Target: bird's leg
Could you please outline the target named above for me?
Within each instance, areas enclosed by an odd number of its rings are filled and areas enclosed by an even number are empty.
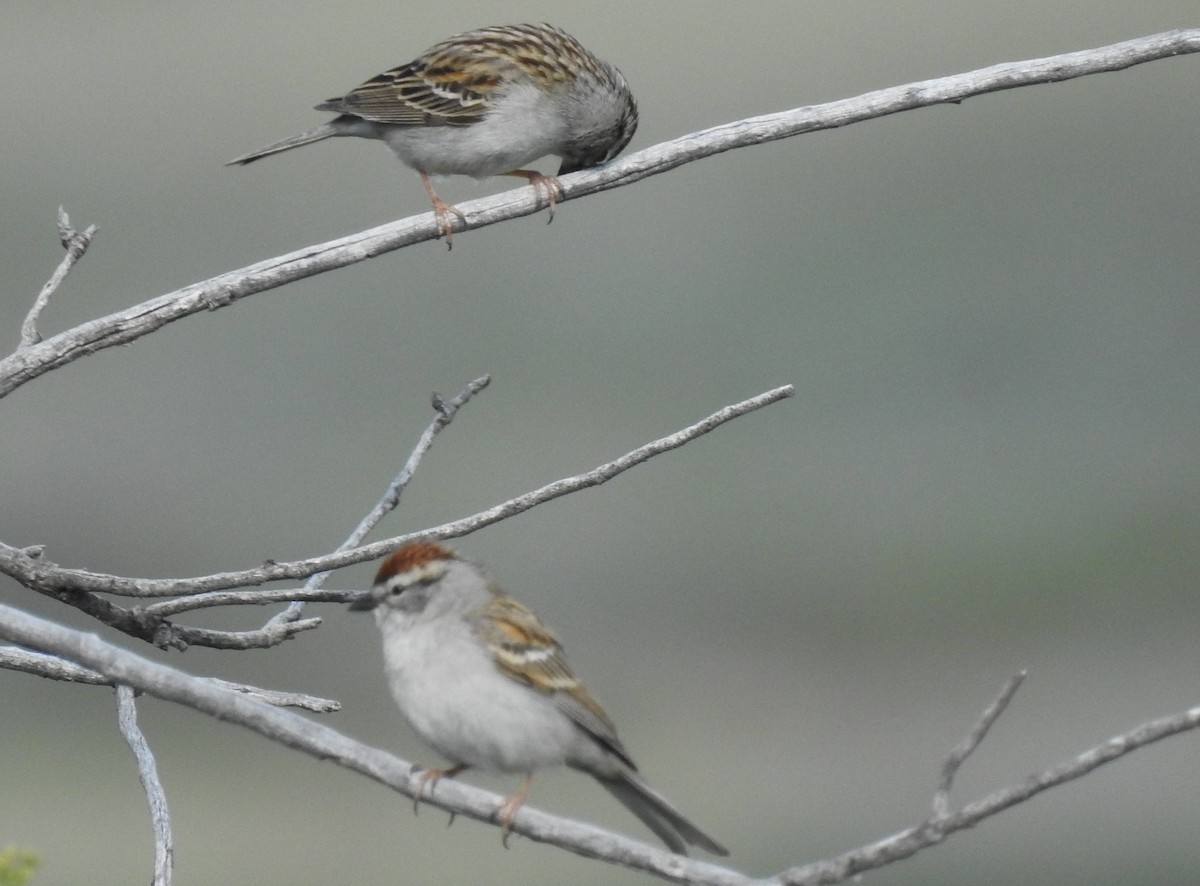
[[[497,810],[496,817],[502,827],[502,844],[507,850],[508,846],[508,837],[516,814],[527,798],[532,785],[533,773],[529,772],[523,781],[517,792],[506,800]]]
[[[422,772],[418,779],[417,788],[414,795],[414,814],[417,814],[418,805],[427,784],[429,788],[429,792],[431,797],[438,781],[444,777],[454,777],[469,768],[466,764],[459,764],[446,769],[428,769]]]
[[[548,224],[554,220],[556,202],[563,196],[562,185],[555,176],[548,176],[533,170],[523,170],[519,169],[506,173],[504,175],[521,177],[527,179],[535,191],[536,197],[540,200],[544,197],[548,207]]]
[[[429,174],[420,170],[419,175],[431,201],[440,237],[445,237],[448,249],[452,249],[452,236],[453,230],[449,216],[452,212],[466,225],[467,221],[465,215],[454,206],[443,201],[435,192]]]

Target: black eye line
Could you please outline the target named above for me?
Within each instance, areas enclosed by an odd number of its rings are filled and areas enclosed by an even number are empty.
[[[440,577],[440,575],[430,575],[418,578],[405,583],[398,583],[391,587],[389,593],[394,596],[401,594],[405,591],[419,586],[424,587],[435,583]]]

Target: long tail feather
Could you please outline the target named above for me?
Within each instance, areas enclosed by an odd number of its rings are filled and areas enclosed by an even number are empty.
[[[244,165],[264,157],[309,144],[340,134],[338,128],[327,123],[308,131],[277,142],[229,161],[226,165]]]
[[[716,855],[725,856],[729,854],[727,849],[704,832],[687,818],[664,797],[652,789],[634,773],[628,772],[614,778],[597,778],[601,785],[632,812],[674,852],[687,855],[687,845],[697,846]]]

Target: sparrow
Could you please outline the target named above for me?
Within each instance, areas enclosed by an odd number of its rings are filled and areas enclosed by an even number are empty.
[[[450,768],[426,770],[418,788],[418,798],[427,784],[432,792],[441,776],[454,776],[469,768],[525,775],[519,790],[500,806],[496,814],[506,837],[516,813],[527,797],[535,770],[563,764],[592,776],[676,853],[686,854],[689,844],[723,857],[729,852],[644,781],[609,716],[571,671],[559,642],[531,610],[501,590],[481,567],[437,542],[419,541],[400,547],[381,564],[371,591],[350,604],[350,610],[372,610],[382,634],[385,671],[392,695],[405,718],[424,741],[454,764]]]
[[[621,152],[632,138],[638,123],[637,105],[621,73],[583,47],[574,37],[548,23],[487,27],[459,34],[436,44],[412,61],[375,76],[343,96],[325,101],[315,107],[338,116],[315,128],[231,160],[227,165],[244,165],[267,156],[338,135],[384,140],[403,163],[418,172],[432,204],[440,234],[451,244],[452,214],[465,224],[465,215],[436,195],[430,176],[460,174],[481,178],[500,174],[524,177],[547,203],[551,221],[562,190],[557,178],[521,167],[550,153],[562,157],[558,176],[605,163]]]

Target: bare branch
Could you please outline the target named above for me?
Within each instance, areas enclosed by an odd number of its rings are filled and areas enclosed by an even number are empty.
[[[998,790],[963,807],[959,812],[935,817],[892,836],[834,858],[785,871],[763,882],[772,886],[813,886],[843,882],[866,871],[884,866],[937,844],[956,832],[973,827],[985,820],[1046,790],[1082,777],[1099,767],[1155,742],[1200,727],[1200,706],[1182,712],[1150,721],[1094,747],[1059,765],[1030,776],[1020,784]],[[984,718],[994,720],[1007,704],[1024,675],[1018,675],[1007,684],[999,699],[986,712]]]
[[[30,651],[14,647],[0,647],[0,668],[18,671],[55,680],[101,685],[113,685],[111,681],[101,674],[55,656]]]
[[[345,603],[353,599],[361,592],[352,590],[330,590],[289,587],[269,590],[223,591],[200,593],[136,607],[128,611],[143,617],[163,619],[186,612],[208,608],[247,605],[269,605],[284,602],[324,602]]]
[[[628,184],[717,153],[939,104],[958,103],[970,97],[1007,89],[1066,80],[1200,51],[1200,29],[1171,31],[1090,50],[994,66],[970,72],[880,90],[852,98],[738,121],[684,136],[635,153],[601,167],[563,176],[561,202]],[[277,257],[203,281],[65,331],[42,342],[22,349],[0,362],[0,398],[46,372],[101,349],[131,342],[165,325],[196,313],[223,307],[248,296],[383,254],[439,235],[433,213],[426,213]],[[540,211],[538,196],[528,187],[456,205],[468,218],[468,230]]]
[[[993,724],[1006,709],[1028,673],[1023,670],[1014,675],[1005,685],[996,699],[983,713],[972,729],[953,750],[944,765],[933,801],[933,812],[935,817],[945,816],[949,810],[949,793],[958,770],[984,739]]]
[[[376,522],[396,505],[418,461],[454,411],[435,397],[438,413],[380,504],[337,551],[327,556],[193,579],[169,580],[132,579],[60,568],[41,559],[39,550],[0,546],[0,572],[135,636],[164,647],[200,644],[239,649],[274,645],[321,622],[300,617],[300,600],[344,600],[349,592],[319,590],[329,570],[372,559],[408,540],[461,536],[558,497],[601,483],[658,454],[680,446],[731,419],[793,394],[790,385],[726,408],[708,419],[580,475],[561,480],[466,518],[370,545],[359,546]],[[154,819],[157,846],[155,883],[169,883],[171,874],[170,821],[152,755],[136,724],[135,689],[184,704],[363,774],[411,797],[421,784],[409,764],[292,713],[267,707],[246,694],[323,711],[336,709],[337,702],[283,694],[197,678],[0,604],[0,636],[66,657],[70,661],[17,649],[0,649],[0,665],[62,680],[117,685],[119,724],[136,756]],[[1004,65],[873,92],[855,98],[739,121],[669,141],[598,169],[564,177],[562,201],[632,183],[716,153],[997,91],[1127,68],[1148,61],[1200,51],[1200,30],[1180,30],[1098,49]],[[47,372],[97,350],[132,341],[178,319],[310,276],[370,258],[438,235],[431,215],[414,217],[224,274],[43,339],[36,327],[54,292],[88,247],[96,227],[75,233],[62,209],[59,219],[67,254],[38,296],[22,326],[18,351],[0,362],[0,397]],[[957,773],[1007,707],[1025,676],[1015,675],[947,759],[940,775],[930,818],[924,823],[835,859],[785,871],[765,883],[834,883],[911,855],[1059,784],[1063,784],[1151,743],[1200,726],[1200,707],[1146,723],[1060,764],[951,812],[949,794]],[[752,882],[736,871],[672,855],[583,825],[523,808],[512,829],[531,838],[668,879],[697,883],[742,884]],[[206,606],[273,603],[285,600],[295,603],[256,631],[226,632],[173,625],[167,617]],[[526,188],[463,204],[469,230],[538,211],[538,197]],[[439,786],[433,805],[483,821],[492,820],[500,798],[453,781]],[[98,596],[106,593],[139,597],[194,596],[128,609]],[[305,589],[233,592],[226,589],[307,577]]]
[[[661,453],[676,449],[734,419],[794,395],[794,387],[787,384],[726,407],[681,430],[644,445],[583,474],[561,479],[468,517],[423,530],[336,553],[290,562],[271,562],[254,569],[183,579],[136,579],[58,567],[41,556],[32,556],[25,550],[0,543],[0,573],[6,574],[26,587],[68,603],[134,636],[154,642],[154,633],[162,624],[142,625],[131,610],[121,608],[96,595],[103,593],[141,597],[175,596],[263,584],[269,581],[302,579],[312,574],[378,558],[407,542],[423,538],[442,539],[458,537],[576,491],[601,484]],[[215,637],[226,643],[233,642],[229,633],[178,628],[181,634],[171,639],[201,642],[190,638]],[[222,648],[249,648],[227,645]]]
[[[317,713],[335,713],[342,709],[341,703],[333,699],[327,699],[306,694],[264,689],[248,685],[211,677],[207,680],[214,685],[247,695],[274,707],[293,707]]]
[[[178,648],[182,650],[195,645],[219,649],[238,650],[272,648],[302,632],[318,628],[323,621],[319,618],[300,619],[300,613],[286,610],[268,621],[262,628],[245,631],[221,631],[173,624],[167,621],[160,622],[151,643],[162,648]]]
[[[58,657],[15,647],[0,647],[0,667],[60,681],[100,685],[115,685],[110,679],[101,674]],[[214,685],[254,697],[270,705],[282,707],[295,707],[319,713],[329,713],[341,710],[341,705],[338,701],[305,694],[266,689],[209,677],[205,679]]]
[[[370,747],[290,711],[272,707],[106,643],[92,633],[86,635],[0,603],[0,638],[68,658],[100,673],[117,684],[129,686],[150,695],[184,705],[247,728],[279,743],[358,772],[413,799],[423,784],[419,768],[388,753]],[[583,855],[651,873],[668,880],[731,886],[745,886],[752,881],[741,874],[681,856],[582,823],[544,813],[527,806],[517,812],[512,831]],[[434,797],[424,796],[424,801],[445,810],[490,824],[505,798],[448,778],[439,783]]]
[[[390,540],[388,550],[406,542],[423,538],[445,539],[463,536],[557,498],[586,488],[598,486],[657,455],[676,449],[736,418],[793,396],[795,386],[783,385],[738,403],[729,405],[696,423],[672,434],[644,445],[614,460],[585,473],[554,482],[469,517],[445,523],[427,530]]]
[[[490,376],[484,375],[468,383],[461,392],[449,401],[445,401],[435,392],[432,397],[432,405],[437,415],[423,433],[407,459],[403,468],[389,486],[381,499],[333,553],[346,551],[359,544],[384,516],[398,505],[403,492],[425,454],[431,447],[435,437],[452,422],[459,409],[490,384]],[[293,602],[284,610],[271,618],[264,626],[265,631],[299,619],[304,603],[293,597]],[[305,584],[305,590],[319,589],[331,573],[324,571],[310,575]]]
[[[42,341],[42,337],[37,330],[37,323],[41,314],[48,305],[51,297],[61,284],[77,261],[82,258],[97,230],[95,225],[91,225],[81,233],[77,232],[71,227],[69,217],[63,207],[59,207],[57,218],[60,240],[66,250],[66,254],[50,278],[40,291],[22,325],[21,331],[20,348],[30,347]]]
[[[484,375],[471,381],[452,400],[444,401],[435,393],[432,397],[432,406],[437,414],[422,434],[399,473],[394,479],[380,500],[333,553],[340,553],[352,549],[361,542],[386,514],[398,506],[402,494],[437,435],[452,422],[459,409],[490,384],[490,376]],[[305,585],[306,589],[318,589],[330,573],[326,571],[312,574]]]
[[[74,590],[65,585],[54,589],[43,589],[21,582],[27,586],[71,606],[128,635],[164,649],[171,648],[183,650],[192,644],[224,649],[271,648],[301,632],[319,627],[320,618],[299,619],[299,613],[283,618],[277,617],[260,629],[241,632],[222,631],[174,624],[163,617],[116,605],[95,592]],[[345,598],[344,592],[322,592],[318,595],[340,601]],[[0,543],[0,565],[4,560],[5,554],[14,550]],[[0,571],[6,571],[1,564]]]
[[[549,815],[526,806],[517,813],[512,830],[537,841],[549,843],[572,852],[672,880],[719,886],[766,884],[773,886],[809,886],[836,883],[912,855],[1048,789],[1082,777],[1099,767],[1162,739],[1200,727],[1200,706],[1180,713],[1147,722],[1065,762],[965,806],[961,811],[934,819],[835,858],[784,871],[766,880],[754,880],[728,868],[683,857],[574,821]],[[109,680],[243,726],[273,740],[360,773],[412,799],[422,785],[419,768],[286,710],[273,708],[105,643],[94,635],[82,634],[0,603],[0,638],[62,656],[104,675]],[[453,813],[491,824],[504,798],[457,781],[444,780],[426,802]]]
[[[484,375],[469,382],[459,394],[447,401],[435,393],[432,397],[432,405],[437,415],[421,436],[398,475],[394,479],[379,502],[337,550],[341,552],[352,548],[360,543],[385,515],[398,506],[402,495],[425,454],[431,447],[435,437],[452,422],[459,409],[490,384],[490,376]],[[308,585],[316,588],[327,573],[312,575]]]
[[[134,690],[126,685],[117,685],[119,729],[137,760],[140,781],[146,793],[151,813],[155,842],[155,860],[152,886],[170,886],[173,868],[173,842],[170,817],[165,794],[158,776],[154,756],[137,725],[137,720]]]

